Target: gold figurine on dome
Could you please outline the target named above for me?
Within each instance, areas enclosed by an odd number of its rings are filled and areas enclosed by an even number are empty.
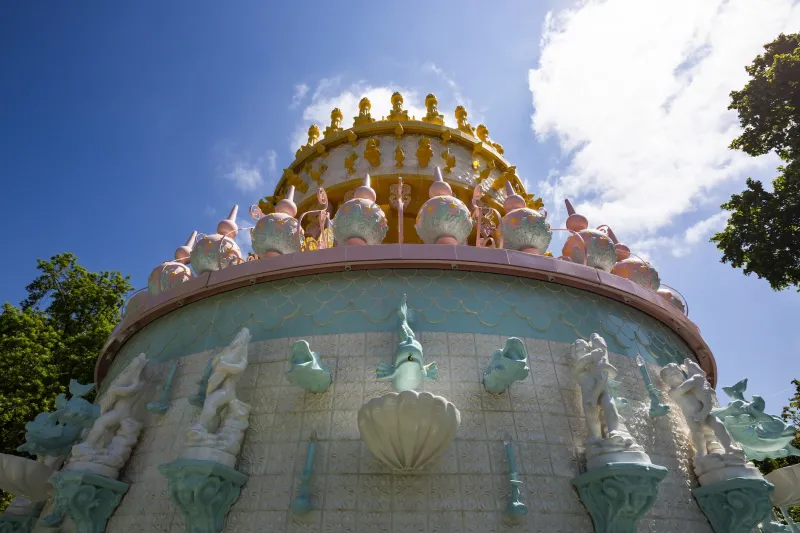
[[[343,114],[339,108],[334,108],[331,112],[330,116],[331,124],[325,129],[324,134],[325,138],[335,135],[343,130],[340,125],[343,118]]]
[[[444,125],[444,116],[438,113],[438,101],[435,95],[431,93],[426,96],[425,103],[427,110],[426,116],[422,118],[423,122],[441,125]]]
[[[409,121],[408,112],[402,108],[404,101],[402,95],[398,92],[394,92],[391,97],[392,108],[389,114],[385,119],[392,121]]]
[[[349,174],[354,174],[356,171],[355,166],[356,160],[359,158],[355,152],[351,152],[344,160],[344,166],[348,173]]]
[[[368,98],[365,97],[360,100],[359,105],[359,115],[356,117],[354,117],[354,126],[357,126],[374,123],[376,121],[371,116],[370,112],[371,108],[371,104]]]
[[[424,137],[420,139],[416,153],[417,158],[418,162],[421,167],[427,167],[433,154],[429,137]]]
[[[477,183],[481,183],[488,178],[491,172],[496,168],[494,161],[495,160],[489,159],[486,166],[483,170],[479,172],[479,176],[476,180]]]
[[[467,118],[468,114],[464,106],[460,105],[455,108],[455,115],[457,122],[457,128],[463,132],[475,136],[475,129],[467,122]]]
[[[398,168],[402,168],[403,166],[403,162],[405,158],[405,154],[404,151],[401,146],[397,146],[395,151],[395,155],[396,167]]]
[[[381,153],[378,147],[380,144],[380,139],[371,138],[367,140],[366,147],[364,153],[364,158],[369,162],[372,167],[378,167],[381,163]]]
[[[298,190],[303,193],[307,192],[308,188],[308,184],[303,181],[300,177],[289,168],[284,169],[283,177],[286,181],[286,187],[293,186]]]
[[[492,142],[489,137],[489,131],[487,127],[483,124],[479,124],[476,129],[476,134],[480,140],[484,143],[493,147],[498,154],[503,155],[504,153],[503,147],[498,143]]]
[[[307,163],[304,168],[304,169],[309,175],[312,180],[319,186],[323,186],[323,181],[321,177],[326,171],[328,167],[324,164],[320,165],[318,170],[314,170],[310,163]]]
[[[444,160],[445,164],[444,173],[451,173],[452,169],[456,166],[456,157],[450,153],[450,149],[446,149],[441,155],[442,159]]]
[[[491,187],[494,191],[499,191],[505,187],[506,183],[509,183],[514,191],[525,190],[516,174],[516,166],[509,166],[506,170],[499,175],[494,181]]]

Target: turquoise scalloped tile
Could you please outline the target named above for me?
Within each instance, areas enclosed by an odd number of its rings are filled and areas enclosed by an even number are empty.
[[[296,337],[342,333],[394,331],[396,327],[396,306],[402,294],[407,294],[412,326],[416,332],[443,331],[538,338],[561,342],[573,342],[578,336],[585,337],[596,331],[604,335],[611,351],[634,357],[641,354],[646,360],[662,364],[681,361],[691,353],[685,343],[663,324],[649,316],[616,301],[577,289],[547,282],[486,273],[443,270],[384,269],[323,274],[267,282],[212,296],[176,310],[150,324],[133,336],[121,349],[109,372],[112,377],[141,351],[161,361],[226,345],[238,329],[245,325],[250,328],[253,342],[275,338]]]

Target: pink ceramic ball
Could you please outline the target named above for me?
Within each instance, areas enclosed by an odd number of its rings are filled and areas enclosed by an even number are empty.
[[[606,234],[598,230],[590,229],[586,229],[578,232],[579,237],[572,233],[565,243],[562,251],[562,255],[571,261],[578,264],[583,264],[584,260],[584,247],[588,251],[586,265],[608,272],[610,272],[616,262],[616,252],[614,243]],[[580,244],[582,238],[584,245]]]
[[[657,291],[660,285],[659,273],[650,265],[639,258],[631,257],[616,263],[612,269],[611,273],[629,280],[643,287],[652,291]]]
[[[671,305],[677,309],[683,314],[685,314],[685,306],[683,302],[671,291],[665,288],[661,288],[656,291],[659,296],[660,296]]]
[[[177,261],[168,261],[157,266],[151,273],[148,279],[148,292],[152,297],[171,290],[176,286],[186,282],[193,278],[192,272],[188,265],[182,263]]]

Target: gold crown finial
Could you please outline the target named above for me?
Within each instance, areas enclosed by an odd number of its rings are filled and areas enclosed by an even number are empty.
[[[375,122],[375,119],[372,118],[370,112],[371,107],[371,103],[368,98],[364,97],[359,101],[359,115],[356,117],[354,117],[354,126],[358,126],[363,124],[367,124]]]
[[[444,125],[444,116],[438,113],[438,100],[434,94],[430,92],[425,99],[425,104],[427,111],[426,117],[421,118],[423,122],[441,125]]]
[[[391,97],[392,108],[389,114],[386,118],[387,120],[408,121],[409,119],[408,112],[402,108],[404,100],[400,92],[394,92]]]
[[[312,124],[309,128],[307,134],[308,132],[308,146],[315,145],[320,135],[320,129],[316,124]]]
[[[457,122],[457,126],[459,130],[463,132],[471,135],[475,135],[475,129],[467,121],[468,114],[464,106],[460,105],[455,108],[455,115]]]
[[[343,114],[339,108],[334,108],[330,114],[331,124],[324,130],[324,137],[329,137],[343,130],[340,125],[343,118]]]

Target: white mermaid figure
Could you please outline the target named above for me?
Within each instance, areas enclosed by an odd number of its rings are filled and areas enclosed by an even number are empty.
[[[148,361],[145,353],[140,353],[114,380],[100,401],[100,416],[95,420],[84,441],[73,447],[66,469],[70,470],[83,469],[108,477],[116,478],[129,457],[138,439],[142,426],[135,408],[140,399],[146,383],[142,378],[142,372]]]
[[[206,391],[206,397],[198,420],[188,429],[186,442],[180,457],[216,461],[231,467],[235,465],[237,455],[241,447],[245,431],[249,426],[249,405],[236,398],[236,384],[248,365],[247,347],[251,337],[248,328],[242,328],[235,336],[231,344],[214,357]]]

